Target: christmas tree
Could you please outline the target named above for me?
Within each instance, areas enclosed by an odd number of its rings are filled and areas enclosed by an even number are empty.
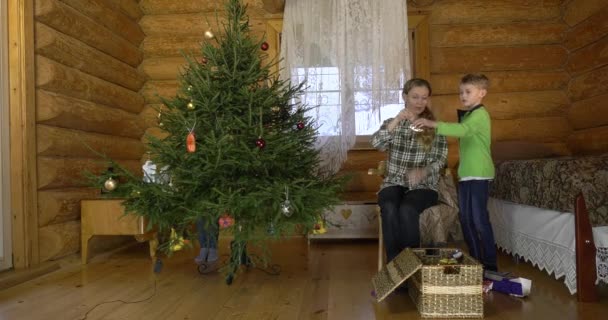
[[[159,112],[159,125],[168,135],[163,138],[148,137],[149,158],[156,166],[156,174],[140,178],[119,167],[117,175],[127,180],[120,184],[120,192],[128,198],[124,203],[127,212],[146,217],[151,226],[159,231],[160,249],[167,253],[180,249],[186,241],[197,235],[191,226],[200,218],[208,225],[222,221],[233,237],[228,275],[232,277],[241,263],[248,244],[264,244],[264,240],[310,231],[319,220],[322,212],[337,202],[342,181],[333,174],[325,172],[320,168],[319,152],[313,148],[317,133],[315,125],[306,113],[310,107],[298,101],[304,85],[293,86],[290,82],[281,80],[272,68],[278,61],[263,62],[268,44],[251,36],[246,7],[240,0],[228,0],[226,4],[226,17],[221,35],[216,36],[208,30],[201,46],[202,58],[197,59],[194,54],[187,56],[187,65],[180,77],[181,88],[176,97],[163,100],[164,106]]]

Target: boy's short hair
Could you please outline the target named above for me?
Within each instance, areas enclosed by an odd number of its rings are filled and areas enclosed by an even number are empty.
[[[464,76],[463,76],[460,83],[462,85],[467,84],[471,84],[479,88],[487,90],[489,86],[490,82],[488,78],[483,74],[468,74]]]

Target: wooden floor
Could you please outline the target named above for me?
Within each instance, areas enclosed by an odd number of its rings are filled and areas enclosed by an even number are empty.
[[[164,268],[160,274],[153,273],[145,243],[104,257],[95,258],[87,265],[82,267],[75,256],[58,271],[0,292],[0,319],[101,319],[350,319],[419,319],[416,308],[406,295],[391,295],[382,303],[376,303],[371,294],[371,278],[376,270],[376,242],[349,241],[312,243],[309,248],[305,239],[292,239],[271,245],[274,259],[282,269],[280,275],[274,276],[257,269],[247,270],[240,274],[230,286],[225,284],[224,277],[218,273],[199,275],[193,262],[194,251],[185,251],[163,260]],[[554,279],[523,262],[515,263],[509,256],[501,255],[499,261],[500,269],[533,279],[532,295],[522,300],[496,292],[484,295],[485,319],[604,319],[608,313],[608,289],[604,286],[600,287],[601,302],[596,304],[578,304],[575,296],[569,295],[563,282]],[[226,248],[226,241],[222,241],[222,249]]]

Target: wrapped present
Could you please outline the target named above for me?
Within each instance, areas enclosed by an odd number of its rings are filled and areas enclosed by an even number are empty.
[[[529,295],[531,290],[532,281],[528,279],[520,277],[514,277],[507,274],[489,271],[484,271],[484,279],[490,281],[491,281],[491,290],[507,294],[518,297],[525,297]]]

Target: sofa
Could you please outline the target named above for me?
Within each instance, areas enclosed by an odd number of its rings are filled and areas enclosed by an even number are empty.
[[[492,185],[488,207],[498,247],[507,252],[524,259],[558,279],[562,278],[571,294],[579,292],[579,301],[594,301],[594,285],[600,282],[608,283],[608,154],[594,156],[505,161],[497,164],[495,180]]]

